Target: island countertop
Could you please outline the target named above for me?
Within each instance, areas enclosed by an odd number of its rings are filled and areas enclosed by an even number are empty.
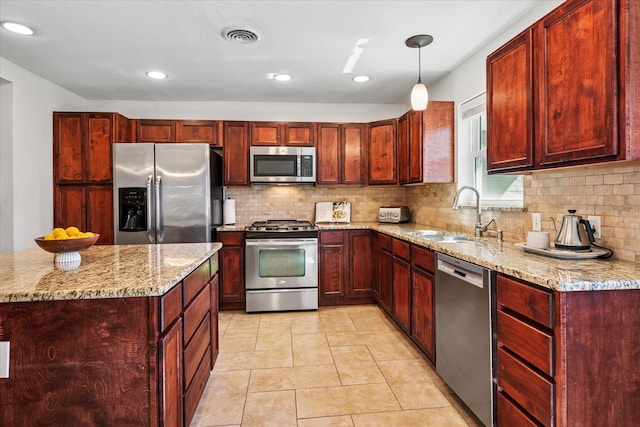
[[[0,303],[7,302],[83,299],[159,296],[163,295],[206,260],[220,250],[222,244],[217,242],[203,243],[142,245],[96,245],[80,253],[82,258],[80,266],[74,270],[64,271],[57,268],[54,264],[54,255],[39,248],[34,248],[12,253],[0,253]]]

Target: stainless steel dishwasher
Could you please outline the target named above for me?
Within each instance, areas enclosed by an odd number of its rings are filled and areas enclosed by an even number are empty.
[[[486,426],[493,426],[494,402],[493,355],[491,310],[493,295],[492,289],[494,280],[491,270],[438,252],[435,282],[436,326],[436,371],[457,395]]]

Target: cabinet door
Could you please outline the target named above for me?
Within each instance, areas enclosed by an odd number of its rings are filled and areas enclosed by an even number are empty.
[[[329,303],[339,297],[339,301],[332,302],[340,302],[345,293],[345,250],[343,244],[323,244],[319,246],[319,282],[320,286],[319,293],[320,302]]]
[[[417,344],[425,353],[431,361],[435,363],[435,322],[434,299],[434,276],[427,272],[418,268],[413,268],[411,272],[412,292],[411,336]]]
[[[223,123],[224,149],[223,161],[224,165],[224,185],[249,185],[248,173],[249,153],[249,126],[248,122],[231,122],[227,121]]]
[[[360,124],[343,124],[342,129],[342,182],[347,185],[365,185],[365,138],[364,125]]]
[[[422,143],[416,143],[412,150],[418,150],[417,145],[422,146],[422,156],[421,160],[422,168],[418,172],[418,166],[411,166],[410,179],[416,179],[418,174],[422,174],[421,181],[411,181],[415,182],[444,183],[454,183],[454,121],[454,103],[449,101],[432,101],[422,115],[422,136],[414,138],[414,123],[410,120],[410,132],[412,144],[419,139]]]
[[[89,113],[87,117],[87,137],[85,149],[85,183],[112,183],[112,142],[116,136],[111,133],[114,128],[114,118],[112,114]]]
[[[397,141],[398,163],[398,180],[400,184],[404,184],[409,183],[409,163],[410,159],[409,148],[409,121],[408,119],[409,113],[406,113],[398,119],[397,130]]]
[[[101,234],[97,244],[113,244],[114,240],[113,192],[112,185],[86,186],[86,230]]]
[[[65,228],[71,226],[75,226],[83,231],[87,231],[86,214],[86,196],[85,187],[81,185],[67,186],[56,185],[54,188],[54,227],[60,227]]]
[[[183,417],[182,394],[183,390],[182,367],[181,359],[182,353],[182,322],[179,318],[175,324],[171,327],[159,341],[160,359],[159,367],[160,391],[160,425],[167,427],[179,427],[183,426]]]
[[[284,126],[284,144],[291,146],[315,146],[315,141],[313,129],[313,123],[286,123]]]
[[[54,178],[55,183],[79,183],[83,182],[83,158],[84,122],[82,113],[54,113],[53,120],[54,133],[53,140],[53,152],[54,156],[53,160]]]
[[[500,171],[528,169],[533,168],[533,120],[534,116],[533,109],[532,38],[531,31],[530,28],[487,57],[487,171]]]
[[[396,153],[396,120],[386,120],[369,124],[368,173],[368,183],[371,185],[386,184],[397,184]]]
[[[393,259],[393,309],[392,313],[394,318],[398,324],[406,333],[410,334],[411,304],[411,286],[410,282],[411,278],[410,274],[411,268],[408,262],[395,257]]]
[[[222,146],[222,140],[219,134],[220,126],[218,121],[208,120],[200,120],[196,121],[177,121],[176,138],[177,142],[184,143],[207,143],[213,146],[220,147]]]
[[[281,145],[283,141],[282,134],[282,126],[280,123],[270,122],[251,122],[251,128],[250,145],[273,146]]]
[[[143,143],[147,142],[150,143],[165,143],[176,142],[176,121],[170,120],[138,120],[138,142]]]
[[[535,81],[539,83],[536,93],[538,120],[536,139],[541,147],[536,153],[536,160],[540,167],[560,166],[594,160],[615,160],[619,153],[618,138],[617,97],[618,90],[617,57],[618,34],[616,0],[574,0],[566,2],[545,17],[534,27],[535,63]]]
[[[408,114],[408,122],[407,126],[408,136],[408,144],[407,183],[419,183],[423,181],[423,152],[424,148],[423,139],[423,114],[429,114],[433,112],[435,103],[431,102],[428,108],[424,112],[411,110]],[[447,149],[447,144],[442,148]],[[452,150],[453,145],[449,145]]]
[[[379,249],[377,259],[377,275],[375,280],[378,281],[377,287],[379,288],[379,298],[378,302],[382,308],[390,314],[392,314],[392,309],[391,309],[393,297],[393,258],[391,253]]]
[[[322,123],[318,125],[317,132],[317,176],[316,183],[319,185],[333,185],[342,183],[341,168],[342,153],[340,139],[341,132],[339,124]]]
[[[219,352],[219,323],[218,319],[219,313],[219,275],[217,274],[211,279],[210,286],[211,284],[210,292],[211,326],[210,331],[211,329],[211,368],[213,368]]]
[[[246,297],[245,292],[245,262],[244,239],[244,233],[240,232],[224,232],[220,234],[220,240],[223,246],[219,253],[220,255],[220,275],[219,304],[222,309],[244,309],[245,301]]]
[[[348,236],[349,276],[348,285],[349,285],[349,297],[366,296],[371,295],[372,291],[372,265],[371,261],[373,253],[372,250],[372,244],[371,231],[351,231],[347,232]]]

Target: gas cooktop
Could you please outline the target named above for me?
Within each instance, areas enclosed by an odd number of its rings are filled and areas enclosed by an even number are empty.
[[[285,220],[275,220],[257,221],[244,229],[247,231],[277,231],[281,232],[296,231],[318,230],[318,227],[308,221],[294,220],[287,219]]]

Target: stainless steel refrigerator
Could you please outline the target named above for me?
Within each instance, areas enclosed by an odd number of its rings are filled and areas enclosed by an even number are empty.
[[[222,201],[222,165],[221,156],[207,144],[169,144],[136,143],[132,144],[113,144],[114,186],[114,232],[116,244],[181,243],[209,242],[214,240],[216,223],[213,208],[215,200]]]

